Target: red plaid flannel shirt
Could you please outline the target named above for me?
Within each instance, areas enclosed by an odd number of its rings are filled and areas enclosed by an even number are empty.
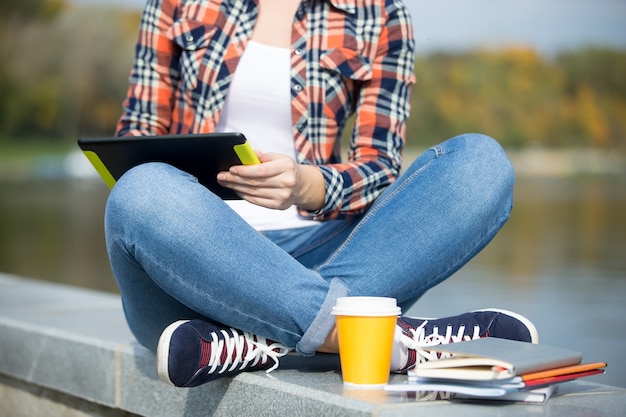
[[[405,139],[405,125],[409,114],[410,88],[413,83],[414,43],[410,16],[401,0],[305,0],[300,5],[293,24],[291,64],[293,134],[299,163],[317,165],[325,177],[326,197],[324,206],[312,215],[317,219],[344,218],[364,211],[399,174]],[[128,93],[117,129],[118,136],[213,132],[216,127],[233,74],[253,30],[258,10],[255,0],[148,0],[142,19]],[[342,162],[340,141],[346,121],[356,112],[346,163]]]

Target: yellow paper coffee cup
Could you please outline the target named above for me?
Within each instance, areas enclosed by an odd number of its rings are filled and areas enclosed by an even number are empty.
[[[336,318],[343,385],[356,388],[380,388],[388,383],[389,377],[393,343],[397,318],[401,312],[394,298],[380,297],[343,297],[338,299],[332,311]]]

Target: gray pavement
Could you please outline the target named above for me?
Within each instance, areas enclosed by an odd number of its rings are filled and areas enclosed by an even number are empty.
[[[560,384],[552,398],[544,404],[462,402],[457,400],[442,400],[433,395],[412,395],[374,391],[345,390],[342,385],[338,358],[334,355],[318,355],[310,359],[292,355],[282,358],[280,368],[269,374],[263,372],[243,373],[234,378],[226,378],[192,389],[172,388],[159,381],[156,375],[153,355],[135,342],[125,323],[119,296],[105,293],[0,274],[0,405],[0,416],[19,415],[20,404],[29,399],[29,415],[50,415],[50,408],[43,409],[53,392],[64,398],[62,410],[55,415],[79,415],[210,416],[353,416],[503,416],[625,416],[626,404],[626,389],[587,382],[582,380]],[[402,382],[407,376],[394,374],[392,382]],[[81,414],[71,408],[81,408]]]

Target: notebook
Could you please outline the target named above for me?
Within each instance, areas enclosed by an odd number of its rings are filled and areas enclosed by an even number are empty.
[[[435,346],[428,349],[454,355],[448,358],[419,364],[415,369],[416,376],[421,377],[464,380],[491,380],[506,379],[530,373],[569,366],[578,365],[582,359],[582,353],[564,348],[496,338],[484,338],[445,345]]]
[[[200,183],[225,200],[240,199],[233,191],[218,184],[216,177],[218,172],[227,170],[234,165],[246,165],[260,162],[243,134],[236,132],[223,133],[120,137],[98,138],[79,138],[78,145],[107,185],[112,188],[124,173],[135,166],[149,162],[164,162],[195,176]]]
[[[552,346],[501,339],[491,337],[423,348],[444,354],[441,359],[420,363],[413,369],[408,371],[408,380],[403,383],[388,385],[385,389],[389,391],[443,392],[452,393],[458,398],[500,399],[509,401],[544,402],[549,398],[558,383],[603,373],[607,363],[599,362],[582,364],[582,353],[570,349]]]

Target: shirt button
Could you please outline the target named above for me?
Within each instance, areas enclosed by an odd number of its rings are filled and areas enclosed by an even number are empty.
[[[295,49],[294,53],[299,56],[302,55],[303,52],[302,49],[298,48],[299,49]]]
[[[293,87],[293,89],[297,92],[301,91],[303,87],[299,84],[295,84]]]
[[[185,38],[188,43],[189,43],[193,42],[194,38],[193,35],[187,35],[186,38]]]

